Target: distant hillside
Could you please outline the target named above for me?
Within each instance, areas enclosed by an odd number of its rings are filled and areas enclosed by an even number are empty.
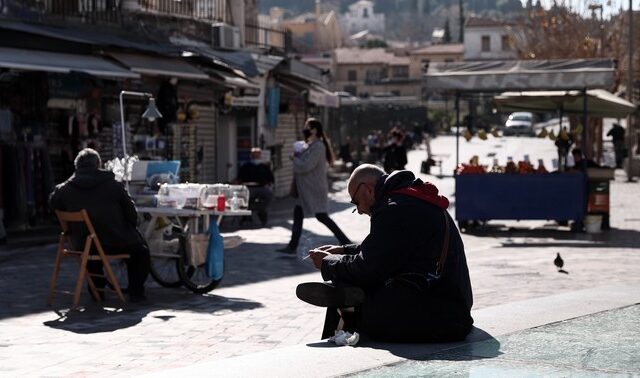
[[[422,8],[424,13],[430,13],[439,8],[444,7],[457,6],[459,0],[374,0],[376,11],[389,15],[393,13],[406,12],[414,13],[417,9]],[[518,12],[523,8],[520,0],[464,0],[464,6],[466,11],[477,13],[490,13],[497,12],[507,15],[511,13]],[[270,8],[276,6],[288,9],[297,14],[309,11],[313,11],[315,6],[315,0],[260,0],[259,5],[261,13],[267,13]],[[338,8],[342,12],[346,11],[349,5],[356,2],[356,0],[322,0],[323,6],[327,5]]]
[[[386,39],[405,41],[428,41],[434,28],[443,28],[448,19],[452,41],[457,41],[459,30],[459,15],[458,8],[459,0],[374,0],[375,12],[385,13],[387,28]],[[471,14],[499,18],[510,18],[519,15],[523,9],[521,0],[464,0],[465,18]],[[290,10],[292,15],[313,11],[315,7],[315,0],[259,0],[260,13],[268,13],[269,8],[277,6]],[[355,0],[322,0],[321,4],[324,10],[331,9],[344,13]]]

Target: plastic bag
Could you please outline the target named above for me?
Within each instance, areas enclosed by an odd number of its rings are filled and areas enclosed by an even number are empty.
[[[212,217],[209,224],[209,240],[206,258],[205,270],[207,274],[211,279],[216,280],[222,279],[224,271],[224,244],[222,236],[220,233],[216,220]]]

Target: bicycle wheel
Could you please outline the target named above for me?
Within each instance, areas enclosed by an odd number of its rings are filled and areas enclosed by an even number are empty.
[[[160,247],[150,253],[150,272],[155,281],[159,283],[162,287],[174,288],[182,286],[183,282],[178,272],[181,250],[184,246],[182,235],[173,234],[167,239],[163,240]]]
[[[180,249],[180,257],[178,260],[178,273],[184,285],[193,292],[199,294],[206,293],[216,288],[221,281],[222,280],[212,280],[207,274],[205,268],[205,263],[196,267],[189,264],[189,260],[187,256],[186,249],[184,247]],[[184,246],[185,240],[181,239],[182,246]]]

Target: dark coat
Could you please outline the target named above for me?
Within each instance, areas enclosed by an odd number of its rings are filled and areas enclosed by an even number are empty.
[[[105,248],[122,248],[139,245],[144,242],[136,227],[137,223],[137,213],[134,202],[125,189],[123,183],[116,181],[113,172],[89,168],[83,168],[77,170],[67,181],[56,186],[50,197],[51,209],[65,211],[79,211],[86,208],[92,223],[101,242]],[[71,230],[76,248],[83,247],[87,232],[84,227],[79,228],[75,227]]]
[[[389,174],[396,170],[404,170],[407,163],[407,152],[406,148],[402,145],[397,145],[393,143],[384,148],[384,167],[385,171]]]
[[[470,311],[473,301],[469,274],[462,239],[453,221],[445,209],[448,205],[446,198],[438,195],[433,203],[404,194],[390,194],[394,190],[424,184],[409,171],[399,171],[389,176],[383,176],[376,187],[376,203],[372,210],[370,232],[361,245],[345,246],[346,254],[329,256],[324,259],[321,268],[323,278],[339,285],[353,285],[363,288],[367,298],[361,310],[360,330],[375,339],[391,341],[442,341],[463,339],[470,330],[472,322]],[[449,224],[450,239],[447,259],[437,289],[425,289],[424,278],[428,273],[435,273],[435,265],[441,256],[445,230],[445,216]],[[408,283],[396,277],[409,277]]]

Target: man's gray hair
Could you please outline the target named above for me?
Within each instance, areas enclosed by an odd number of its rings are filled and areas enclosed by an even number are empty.
[[[385,174],[384,170],[376,165],[370,164],[362,164],[355,168],[351,175],[349,179],[349,183],[353,182],[358,183],[367,181],[368,182],[377,182],[378,179]]]
[[[100,168],[101,164],[101,158],[98,152],[93,149],[89,148],[85,148],[79,152],[74,161],[75,169],[90,168]]]

